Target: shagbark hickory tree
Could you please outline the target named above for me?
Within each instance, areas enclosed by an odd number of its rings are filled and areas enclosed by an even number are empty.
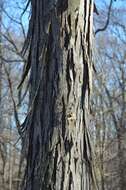
[[[27,161],[23,185],[22,189],[29,190],[87,190],[92,189],[93,180],[92,163],[90,140],[88,132],[89,120],[89,104],[92,64],[91,65],[92,53],[92,35],[93,13],[93,0],[38,0],[30,0],[31,6],[31,18],[29,24],[27,39],[24,45],[23,52],[29,51],[28,62],[25,66],[22,80],[20,86],[30,70],[30,87],[29,92],[30,96],[29,111],[23,126],[25,133],[24,139]]]

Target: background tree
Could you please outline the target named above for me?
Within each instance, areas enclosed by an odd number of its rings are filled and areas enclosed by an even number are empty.
[[[22,179],[18,173],[22,173],[22,166],[21,168],[21,172],[19,172],[20,159],[21,151],[21,143],[19,137],[18,131],[16,127],[17,123],[15,119],[15,107],[18,111],[19,115],[18,115],[22,122],[24,117],[26,109],[27,101],[25,101],[19,108],[18,97],[18,92],[17,87],[19,83],[19,74],[22,72],[23,64],[22,64],[24,60],[20,53],[21,48],[25,37],[23,31],[23,26],[20,14],[23,10],[23,6],[20,11],[19,5],[20,3],[16,6],[13,1],[4,1],[0,1],[0,190],[11,190],[17,189],[18,183]],[[22,100],[23,96],[25,90],[23,89],[19,99]]]
[[[97,58],[96,71],[97,69],[96,78],[94,84],[95,88],[94,92],[93,103],[94,103],[93,108],[95,114],[94,118],[95,126],[96,126],[94,134],[96,146],[96,164],[99,168],[100,187],[102,189],[114,189],[118,187],[120,189],[124,189],[125,185],[125,179],[126,173],[124,165],[125,165],[125,123],[126,103],[125,94],[126,90],[125,75],[126,70],[125,67],[125,50],[124,46],[125,42],[125,13],[122,17],[122,12],[125,12],[125,7],[123,2],[119,1],[118,3],[113,1],[113,5],[110,12],[109,17],[109,24],[104,32],[100,32],[96,35],[97,53],[95,54]],[[109,6],[107,1],[103,1],[101,5],[97,0],[97,4],[99,5],[99,11],[100,17],[96,17],[95,23],[96,27],[100,28],[104,28],[103,25],[104,20],[107,20],[105,15],[108,15]]]

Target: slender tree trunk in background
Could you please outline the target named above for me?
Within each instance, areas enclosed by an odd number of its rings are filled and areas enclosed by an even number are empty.
[[[119,161],[118,169],[119,177],[118,175],[119,179],[119,190],[125,190],[126,185],[125,170],[126,172],[125,167],[125,158],[124,153],[125,155],[124,150],[124,138],[123,133],[124,135],[123,129],[122,131],[123,128],[119,130],[117,134],[118,144],[118,163]]]
[[[23,77],[23,81],[29,69],[31,69],[30,78],[30,102],[28,115],[23,125],[25,132],[25,144],[24,146],[27,150],[27,163],[23,185],[22,189],[29,190],[85,190],[94,189],[92,180],[93,176],[90,140],[88,131],[89,121],[89,106],[90,86],[92,65],[91,64],[92,31],[93,13],[93,0],[65,0],[63,1],[31,0],[32,13],[30,21],[28,34],[23,51],[24,53],[28,47],[29,53],[28,62]]]
[[[2,58],[1,60],[2,52],[2,45],[1,47],[2,39],[1,33],[2,19],[2,15],[3,1],[1,0],[0,3],[0,132],[3,132],[1,131],[2,129],[2,110],[1,106],[2,92]]]
[[[11,190],[12,190],[12,186],[13,174],[13,147],[11,143],[9,145],[9,178],[8,189]],[[13,130],[11,125],[10,124],[10,129],[9,130],[10,134],[8,135],[10,135],[10,139],[11,139],[13,134],[12,135],[12,130]]]
[[[105,186],[104,177],[104,163],[103,154],[102,154],[100,159],[101,163],[101,167],[100,170],[101,168],[100,172],[102,173],[100,173],[101,177],[101,190],[105,190]]]
[[[0,3],[0,134],[2,134],[3,130],[3,126],[2,111],[2,63],[3,65],[1,57],[2,55],[2,38],[1,33],[2,27],[1,29],[2,25],[2,19],[3,5],[3,1],[1,0]],[[4,189],[4,178],[5,162],[5,156],[4,154],[6,153],[2,150],[5,150],[3,149],[4,145],[4,142],[3,144],[0,140],[0,158],[2,159],[1,168],[1,172],[0,176],[1,180],[0,181],[1,189]]]
[[[21,149],[20,156],[19,167],[17,177],[18,175],[17,179],[18,177],[17,185],[16,186],[17,190],[20,190],[21,188],[21,183],[22,181],[21,180],[23,176],[24,165],[24,161],[25,159],[23,153],[22,155],[22,151]]]

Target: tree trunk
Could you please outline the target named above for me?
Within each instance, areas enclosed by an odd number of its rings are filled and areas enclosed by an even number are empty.
[[[3,66],[2,57],[1,59],[2,55],[2,33],[1,35],[2,31],[2,20],[3,6],[4,2],[3,4],[3,0],[1,0],[0,3],[0,134],[2,137],[3,129],[4,129],[3,124],[3,120],[2,105],[2,64]],[[4,179],[5,165],[6,160],[5,162],[5,151],[4,153],[5,147],[5,143],[1,141],[1,138],[0,141],[0,159],[1,163],[0,170],[0,183],[1,189],[4,189],[4,181],[5,183]]]
[[[1,60],[2,52],[2,35],[1,34],[2,30],[1,32],[2,28],[2,13],[3,9],[2,11],[3,7],[3,1],[1,0],[0,3],[0,133],[2,133],[3,126],[1,125],[3,124],[2,119],[2,58]]]
[[[119,181],[119,185],[118,183],[119,189],[120,190],[124,190],[126,186],[126,179],[125,175],[126,176],[125,161],[124,150],[125,152],[124,147],[124,135],[123,137],[124,131],[122,129],[124,128],[121,129],[117,131],[118,147],[118,171],[119,177],[118,175]]]
[[[27,153],[27,163],[23,185],[22,189],[29,190],[87,190],[92,189],[93,180],[92,163],[90,140],[88,131],[88,127],[90,123],[89,114],[89,103],[91,80],[91,72],[92,68],[91,59],[92,36],[93,8],[93,0],[69,0],[59,1],[49,0],[31,0],[31,5],[32,11],[27,39],[23,49],[24,54],[27,48],[29,49],[29,53],[27,67],[26,65],[21,83],[21,85],[30,68],[30,96],[29,111],[26,119],[23,125],[25,132],[25,144],[24,146]]]

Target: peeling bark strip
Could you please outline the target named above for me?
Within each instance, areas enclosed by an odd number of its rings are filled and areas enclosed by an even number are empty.
[[[91,84],[91,76],[92,66],[91,62],[92,52],[92,44],[93,0],[41,0],[31,0],[32,13],[29,25],[28,35],[22,52],[25,53],[28,47],[29,51],[29,55],[27,64],[24,69],[24,73],[21,84],[22,83],[26,74],[30,71],[30,101],[28,114],[23,126],[25,131],[24,147],[27,151],[27,165],[22,189],[29,190],[87,190],[94,189],[92,179],[93,177],[91,151],[90,141],[88,133],[89,119],[89,100]]]

